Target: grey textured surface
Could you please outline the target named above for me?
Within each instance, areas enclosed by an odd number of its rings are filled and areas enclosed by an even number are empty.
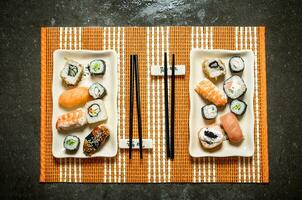
[[[153,199],[157,198],[170,199],[298,199],[302,192],[298,184],[302,184],[301,161],[301,150],[302,136],[301,132],[302,92],[302,61],[301,46],[302,42],[301,7],[299,1],[279,1],[273,0],[263,1],[259,0],[251,1],[212,1],[208,0],[194,1],[170,1],[166,0],[154,1],[119,1],[38,1],[31,0],[27,1],[1,1],[0,70],[0,119],[0,150],[1,154],[0,171],[0,199],[123,199]],[[112,184],[38,184],[39,168],[40,84],[40,26],[112,26],[114,25],[224,25],[265,25],[267,29],[266,39],[267,57],[268,103],[269,141],[270,183],[265,185],[243,184],[133,184],[118,185]]]

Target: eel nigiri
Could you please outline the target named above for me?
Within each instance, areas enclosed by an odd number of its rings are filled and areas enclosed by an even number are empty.
[[[108,128],[103,125],[98,125],[100,126],[95,127],[88,136],[86,136],[84,141],[83,148],[84,153],[88,156],[90,156],[96,152],[101,146],[102,145],[106,142],[110,135],[110,132]]]
[[[203,80],[198,83],[195,87],[195,91],[201,96],[213,103],[217,106],[223,106],[227,103],[227,99],[226,95],[215,86],[209,79],[205,78]]]
[[[220,121],[222,126],[227,134],[228,137],[230,141],[235,143],[239,143],[242,141],[243,137],[242,131],[239,124],[238,120],[234,114],[232,113],[228,113],[220,117]]]
[[[66,113],[58,117],[58,119],[56,123],[56,127],[58,131],[70,130],[84,126],[87,122],[86,115],[83,109],[79,108],[79,109]]]

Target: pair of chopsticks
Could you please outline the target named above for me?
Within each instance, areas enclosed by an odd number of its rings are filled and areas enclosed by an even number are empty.
[[[142,160],[142,132],[141,117],[140,98],[139,78],[138,63],[138,56],[136,55],[131,55],[130,58],[130,104],[129,131],[129,156],[130,160],[132,157],[132,148],[133,128],[133,108],[134,88],[134,79],[135,77],[136,95],[136,103],[137,113],[138,123],[139,143],[140,157]]]
[[[174,122],[175,102],[175,56],[173,53],[172,58],[172,66],[171,71],[172,69],[171,90],[171,131],[169,131],[169,106],[168,87],[168,70],[167,57],[167,53],[164,53],[164,92],[165,98],[164,96],[165,104],[165,123],[166,141],[166,145],[167,157],[173,159],[174,159]]]

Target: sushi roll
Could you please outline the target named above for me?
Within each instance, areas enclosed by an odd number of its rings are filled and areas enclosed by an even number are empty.
[[[63,144],[64,148],[68,151],[72,152],[76,152],[79,148],[80,143],[80,139],[77,136],[69,135],[65,137]]]
[[[215,119],[217,116],[217,107],[213,104],[209,104],[204,106],[201,108],[202,115],[204,119],[208,120]]]
[[[91,96],[95,99],[101,98],[105,96],[107,92],[104,86],[100,83],[94,83],[90,86],[89,91],[90,96]]]
[[[104,60],[100,59],[96,59],[92,61],[89,64],[88,68],[91,74],[94,75],[104,75],[106,70],[106,64]]]
[[[65,64],[63,69],[62,70],[60,74],[60,76],[66,85],[72,86],[76,86],[78,84],[82,77],[83,71],[83,66],[77,62],[72,60],[68,60]]]
[[[240,116],[244,114],[246,112],[247,104],[243,101],[236,99],[234,100],[232,100],[230,104],[230,108],[231,112],[235,114],[236,115]]]
[[[208,77],[208,78],[215,79],[215,80],[222,76],[224,76],[226,72],[225,66],[223,62],[219,59],[207,59],[209,60],[205,60],[202,65],[203,71]]]
[[[91,124],[94,123],[106,120],[107,118],[107,113],[105,107],[105,105],[103,101],[98,99],[99,100],[95,100],[87,102],[85,106],[87,121],[87,122]]]
[[[218,146],[223,143],[224,137],[223,130],[221,129],[219,125],[214,125],[207,127],[203,128],[200,130],[198,135],[200,142],[204,148],[208,149],[212,149]]]
[[[82,108],[80,108],[75,110],[64,114],[59,116],[56,123],[56,129],[59,131],[66,131],[82,127],[87,123],[86,115]]]
[[[236,73],[242,72],[244,70],[245,66],[244,60],[239,56],[236,56],[232,57],[229,61],[229,67],[231,71],[231,72]]]
[[[102,125],[95,127],[87,137],[86,135],[83,146],[83,151],[85,155],[90,156],[96,152],[100,147],[102,145],[106,142],[110,135],[110,133],[109,129]]]
[[[232,76],[224,81],[223,88],[225,93],[228,97],[232,99],[236,99],[244,95],[247,90],[246,84],[244,82],[242,78],[236,75]]]

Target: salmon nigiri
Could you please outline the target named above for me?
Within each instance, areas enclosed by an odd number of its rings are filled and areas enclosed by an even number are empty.
[[[223,106],[227,103],[227,99],[226,95],[215,86],[209,79],[205,78],[203,80],[198,83],[195,87],[195,91],[201,96],[213,103],[217,106]]]
[[[239,124],[238,120],[234,114],[232,113],[228,113],[220,117],[220,122],[228,136],[228,137],[231,142],[238,143],[242,141],[243,137],[242,131]]]
[[[79,108],[79,109],[69,112],[58,117],[58,119],[56,123],[56,126],[57,130],[61,131],[64,130],[69,130],[77,128],[84,126],[87,122],[86,115],[83,109]]]

